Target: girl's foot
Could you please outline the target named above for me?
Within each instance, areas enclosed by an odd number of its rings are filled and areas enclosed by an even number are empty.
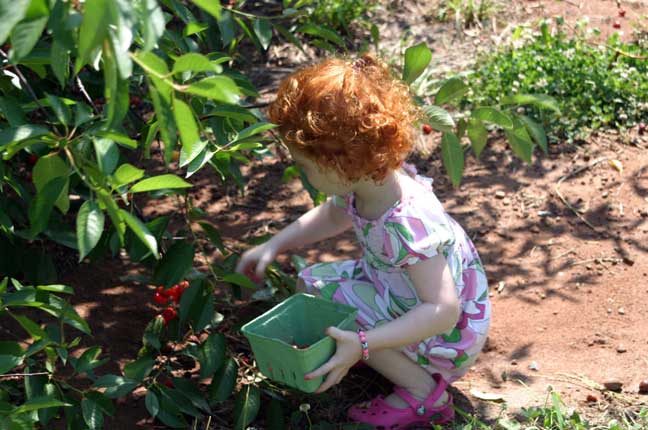
[[[402,387],[396,387],[390,401],[380,396],[367,403],[350,407],[348,417],[355,421],[373,425],[379,428],[394,430],[407,428],[412,425],[441,424],[454,420],[453,397],[446,391],[447,383],[441,376],[435,373],[434,378],[437,382],[437,386],[428,395],[421,398],[413,395]]]

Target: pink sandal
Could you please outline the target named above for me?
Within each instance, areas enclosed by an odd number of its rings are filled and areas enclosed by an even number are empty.
[[[423,402],[418,401],[407,391],[401,387],[395,387],[394,392],[409,404],[409,408],[396,408],[390,405],[385,401],[383,396],[379,396],[372,400],[370,406],[366,408],[356,405],[351,407],[348,412],[349,418],[355,421],[372,425],[379,430],[395,430],[406,429],[414,425],[444,424],[454,419],[453,396],[448,392],[448,401],[442,406],[433,407],[448,386],[447,382],[438,374],[432,374],[438,386]]]

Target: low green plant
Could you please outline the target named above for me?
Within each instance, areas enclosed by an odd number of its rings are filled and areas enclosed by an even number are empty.
[[[648,45],[645,41],[623,42],[616,33],[609,37],[606,44],[595,44],[590,36],[597,30],[587,30],[582,22],[578,33],[569,37],[564,31],[561,19],[556,19],[557,31],[553,34],[548,22],[542,22],[537,32],[522,25],[515,30],[511,43],[477,61],[478,66],[470,76],[474,91],[469,101],[476,105],[497,104],[507,97],[518,94],[542,92],[556,99],[561,113],[544,113],[535,108],[525,108],[521,110],[547,127],[551,141],[566,139],[571,142],[584,137],[593,129],[604,128],[624,129],[648,120],[648,60]]]

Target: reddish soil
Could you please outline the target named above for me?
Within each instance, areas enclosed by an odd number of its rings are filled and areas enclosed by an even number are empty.
[[[529,167],[502,150],[504,144],[496,137],[479,161],[468,158],[462,188],[452,191],[435,151],[430,159],[414,158],[420,171],[435,178],[435,189],[449,212],[465,226],[482,256],[492,285],[493,322],[488,344],[472,371],[452,388],[459,406],[490,423],[499,416],[501,405],[482,401],[470,394],[471,388],[504,395],[509,413],[545,402],[548,384],[554,387],[566,402],[599,423],[623,410],[635,410],[648,404],[648,396],[637,394],[639,381],[648,379],[648,258],[648,138],[602,134],[591,138],[583,147],[558,147],[548,156],[539,155]],[[61,280],[76,289],[75,304],[80,313],[89,320],[95,336],[90,343],[104,346],[104,355],[111,359],[102,372],[115,372],[138,353],[145,324],[160,310],[151,300],[154,289],[122,276],[143,273],[143,269],[119,257],[79,267]],[[224,185],[208,170],[199,173],[193,182],[195,203],[210,214],[210,221],[222,232],[226,243],[240,247],[248,238],[276,232],[313,206],[298,180],[283,185],[280,178],[288,162],[274,157],[255,161],[241,170],[248,181],[246,196],[241,196],[233,185]],[[334,421],[342,418],[345,406],[376,392],[387,392],[390,386],[366,368],[352,372],[344,382],[323,397],[306,397],[313,406],[313,416]],[[601,27],[616,15],[615,1],[514,1],[513,6],[525,12],[517,20],[561,14],[571,21],[586,14]],[[312,262],[360,256],[351,232],[308,249],[294,251]],[[107,424],[108,428],[151,427],[141,393],[136,392]],[[246,320],[262,311],[241,301],[235,307],[223,306],[227,321]],[[142,208],[146,216],[174,212],[173,201],[154,201]],[[602,382],[611,377],[623,382],[623,393],[599,392],[589,381]],[[628,17],[638,21],[648,6],[645,1],[623,2]],[[582,216],[592,228],[567,208],[557,195],[556,186],[563,175],[571,175],[561,183],[560,191],[572,206],[583,209]],[[237,354],[246,352],[244,343],[230,338],[230,348]],[[620,173],[606,159],[619,160],[624,169]],[[272,95],[273,86],[267,81],[262,93]],[[434,146],[439,140],[434,133],[426,138]],[[287,254],[278,260],[289,271]],[[599,401],[594,403],[584,401],[591,392]],[[533,362],[538,370],[528,369]]]

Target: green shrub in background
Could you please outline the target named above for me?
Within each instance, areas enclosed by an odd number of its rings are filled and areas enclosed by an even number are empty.
[[[298,0],[295,6],[309,11],[309,14],[304,17],[302,21],[325,26],[335,30],[343,30],[348,34],[350,34],[349,26],[357,20],[367,22],[367,13],[378,5],[377,0],[326,0],[322,1],[312,0]]]
[[[571,38],[564,31],[558,18],[558,31],[554,36],[545,21],[540,27],[540,31],[519,47],[524,31],[523,27],[518,27],[513,37],[513,44],[485,57],[477,62],[479,66],[470,77],[474,91],[470,101],[476,105],[498,104],[507,94],[542,93],[554,97],[558,102],[562,114],[542,113],[532,107],[526,109],[529,116],[541,120],[547,129],[550,141],[565,139],[569,141],[585,137],[590,130],[600,128],[628,128],[648,119],[648,60],[636,58],[648,55],[648,44],[640,39],[635,43],[623,43],[617,33],[608,38],[607,45],[598,45],[588,40],[587,34],[582,30]]]

